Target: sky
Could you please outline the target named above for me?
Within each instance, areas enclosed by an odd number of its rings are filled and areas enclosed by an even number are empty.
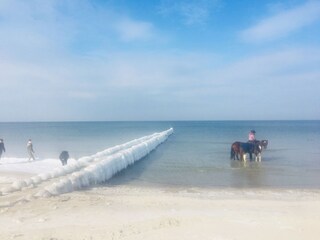
[[[320,0],[262,0],[256,1],[204,0],[42,0],[0,0],[0,95],[1,102],[0,121],[123,121],[166,120],[320,120]]]

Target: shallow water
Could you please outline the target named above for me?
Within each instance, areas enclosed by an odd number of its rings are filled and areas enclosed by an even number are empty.
[[[77,158],[93,154],[106,148],[173,127],[174,133],[168,140],[145,158],[116,175],[105,184],[110,186],[114,185],[159,186],[171,187],[236,188],[320,188],[320,121],[184,121],[180,122],[71,122],[49,123],[0,123],[0,137],[4,138],[6,149],[5,157],[26,157],[26,143],[28,139],[32,138],[37,157],[41,159],[50,158],[58,158],[59,153],[63,150],[68,150],[72,158]],[[263,152],[262,162],[249,162],[245,163],[230,160],[230,146],[233,141],[247,141],[247,136],[250,129],[255,129],[257,139],[269,139],[268,149]]]

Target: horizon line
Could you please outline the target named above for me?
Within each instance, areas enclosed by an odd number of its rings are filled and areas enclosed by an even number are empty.
[[[320,121],[320,119],[267,119],[263,120],[259,119],[260,120],[244,119],[236,119],[232,120],[228,119],[224,120],[216,120],[210,119],[212,120],[47,120],[21,121],[0,121],[0,124],[7,123],[71,123],[92,122],[215,122],[230,121],[228,122],[237,121],[242,122],[246,121],[250,122],[255,121],[255,122],[264,121]]]

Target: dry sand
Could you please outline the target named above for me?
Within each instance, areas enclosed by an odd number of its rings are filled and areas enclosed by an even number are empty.
[[[225,189],[215,190],[191,189],[183,190],[138,188],[127,186],[97,186],[89,189],[47,198],[35,198],[31,196],[34,189],[32,188],[6,195],[0,196],[0,239],[37,239],[45,240],[68,239],[72,240],[109,239],[176,239],[218,239],[244,239],[248,240],[281,239],[320,239],[320,190],[313,190],[243,190]],[[20,175],[14,174],[11,178],[16,178]],[[2,186],[8,184],[2,182]]]

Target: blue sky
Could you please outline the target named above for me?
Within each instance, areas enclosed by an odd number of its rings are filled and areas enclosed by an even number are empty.
[[[320,119],[320,0],[265,1],[195,0],[90,0],[27,0],[0,0],[0,78],[1,104],[0,121],[147,120],[233,120]]]

